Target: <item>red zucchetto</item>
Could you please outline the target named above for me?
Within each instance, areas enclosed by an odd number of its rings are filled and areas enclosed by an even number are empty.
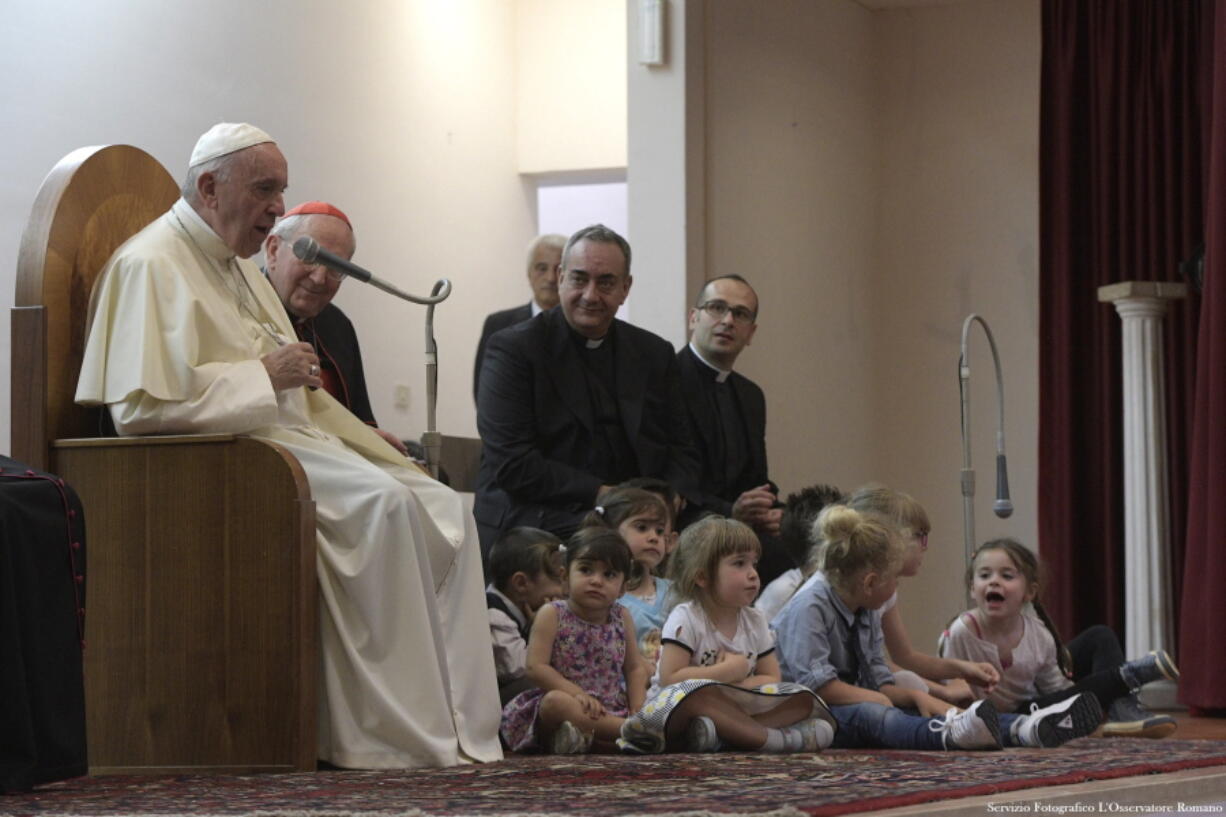
[[[321,201],[309,201],[298,205],[283,214],[283,218],[298,215],[310,215],[315,214],[332,216],[344,221],[352,230],[352,225],[344,212],[332,205]]]

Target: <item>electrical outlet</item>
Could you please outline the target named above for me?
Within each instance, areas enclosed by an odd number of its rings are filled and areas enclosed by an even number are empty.
[[[394,408],[404,411],[408,410],[410,403],[410,389],[408,385],[404,384],[397,384],[394,388]]]

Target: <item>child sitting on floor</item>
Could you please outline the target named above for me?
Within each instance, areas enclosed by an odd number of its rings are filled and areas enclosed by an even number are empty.
[[[773,619],[795,592],[817,568],[813,552],[816,544],[812,538],[813,525],[819,513],[828,505],[840,501],[843,493],[833,486],[818,484],[788,495],[780,520],[779,540],[794,564],[803,565],[786,571],[768,584],[754,604],[755,608],[761,610],[768,621]]]
[[[601,494],[598,498],[599,505],[583,520],[582,525],[608,528],[616,531],[627,544],[634,560],[625,587],[625,594],[618,600],[631,614],[640,651],[648,663],[649,671],[654,672],[660,649],[660,629],[664,622],[668,608],[670,581],[655,575],[655,570],[667,554],[670,513],[663,500],[655,494],[639,488],[618,486]]]
[[[884,658],[879,608],[893,595],[906,553],[904,544],[885,526],[844,505],[829,506],[816,521],[824,544],[822,568],[797,592],[771,624],[776,632],[783,677],[812,689],[828,701],[839,726],[835,747],[880,747],[906,749],[995,749],[1005,745],[1054,746],[1089,733],[1096,727],[1102,712],[1094,696],[1080,695],[1029,715],[999,715],[991,704],[980,699],[963,712],[922,691],[897,686]]]
[[[897,591],[880,609],[884,642],[896,683],[924,691],[939,699],[958,705],[966,705],[978,697],[971,692],[971,684],[989,691],[999,680],[998,670],[987,662],[962,660],[954,656],[940,657],[919,652],[911,644],[902,615],[897,606],[898,596]],[[899,577],[913,577],[919,574],[927,549],[930,527],[929,518],[923,506],[908,494],[877,484],[869,484],[856,490],[847,501],[848,506],[881,522],[902,540],[906,550]]]
[[[519,694],[503,708],[501,735],[512,751],[546,750],[556,754],[587,753],[595,740],[601,749],[611,749],[627,713],[638,710],[644,699],[648,671],[635,645],[633,624],[628,611],[617,602],[632,561],[629,548],[616,532],[591,526],[577,531],[566,544],[567,599],[548,603],[536,615],[529,638],[526,674],[538,687]]]
[[[561,540],[552,533],[531,527],[517,527],[509,530],[492,547],[489,554],[490,570],[493,580],[486,588],[486,598],[500,698],[503,705],[521,692],[533,686],[525,676],[528,634],[535,614],[544,603],[563,596]]]
[[[670,572],[676,597],[682,601],[672,610],[663,628],[663,648],[646,705],[623,724],[621,746],[629,751],[658,752],[668,749],[702,752],[716,751],[724,746],[769,752],[814,752],[831,744],[834,723],[823,701],[810,691],[792,684],[782,684],[771,635],[763,615],[750,606],[760,587],[755,567],[761,548],[755,532],[743,523],[711,515],[690,525],[681,535]]]
[[[1139,722],[1140,729],[1117,729],[1111,733],[1162,738],[1175,730],[1174,719],[1146,712],[1129,717],[1130,706],[1139,709],[1133,694],[1141,685],[1158,679],[1178,679],[1179,672],[1169,655],[1162,650],[1126,663],[1115,663],[1070,679],[1071,669],[1057,634],[1040,601],[1039,563],[1033,552],[1013,538],[988,541],[976,551],[966,580],[976,606],[958,617],[942,638],[944,654],[972,660],[989,662],[999,670],[1002,681],[992,690],[976,690],[978,696],[991,701],[999,710],[1023,712],[1064,700],[1078,693],[1090,693],[1118,725]],[[1094,649],[1123,657],[1116,638],[1104,627],[1090,629],[1101,643]]]

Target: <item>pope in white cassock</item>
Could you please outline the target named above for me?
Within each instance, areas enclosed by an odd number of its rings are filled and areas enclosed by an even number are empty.
[[[76,400],[85,405],[106,404],[120,434],[234,432],[274,441],[295,454],[307,474],[317,511],[317,569],[321,600],[322,687],[320,691],[319,757],[339,766],[357,768],[440,766],[502,758],[497,736],[500,710],[482,588],[480,557],[472,521],[455,493],[412,466],[379,436],[320,388],[318,361],[309,345],[299,342],[274,290],[251,260],[283,211],[288,164],[271,138],[253,125],[222,123],[205,133],[194,148],[182,197],[170,210],[121,246],[109,260],[92,297],[90,323]]]

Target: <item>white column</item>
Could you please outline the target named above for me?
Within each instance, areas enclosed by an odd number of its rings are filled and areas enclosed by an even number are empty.
[[[632,249],[634,282],[628,303],[633,323],[654,332],[679,347],[687,340],[686,314],[690,299],[706,276],[705,251],[705,0],[668,0],[664,5],[664,63],[656,66],[639,63],[640,1],[627,0],[628,86],[627,182],[628,236]]]
[[[1122,320],[1124,484],[1125,527],[1125,659],[1137,658],[1153,650],[1174,651],[1170,566],[1169,497],[1165,403],[1164,348],[1162,324],[1170,300],[1184,298],[1187,287],[1182,283],[1135,281],[1099,287],[1098,301],[1113,303]],[[1163,684],[1147,689],[1146,701],[1154,706],[1174,705],[1174,684]]]

